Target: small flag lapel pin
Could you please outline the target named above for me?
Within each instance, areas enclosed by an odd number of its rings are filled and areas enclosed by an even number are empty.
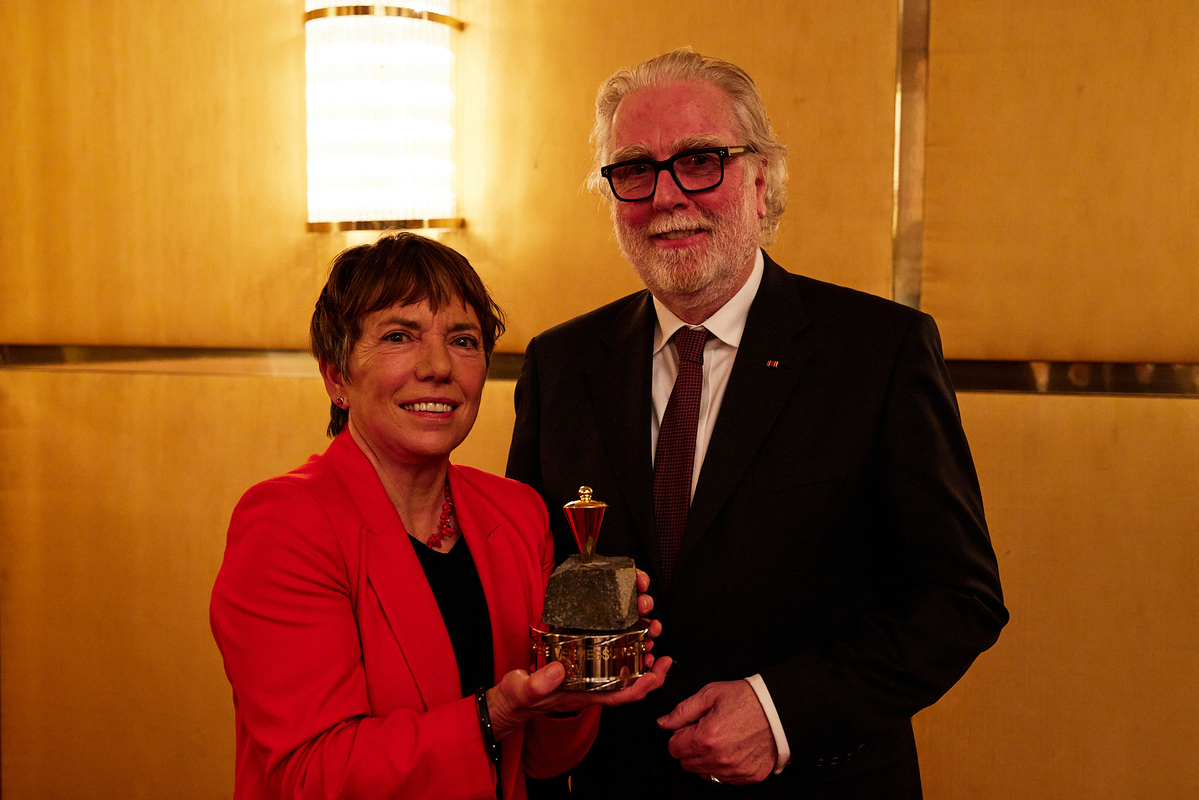
[[[779,361],[775,360],[768,360],[765,365],[769,368],[777,368],[779,365]]]

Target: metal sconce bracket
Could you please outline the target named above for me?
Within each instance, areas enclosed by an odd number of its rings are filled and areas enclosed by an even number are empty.
[[[461,31],[465,29],[465,24],[456,18],[434,12],[403,7],[372,5],[351,5],[349,6],[335,6],[311,10],[305,13],[304,22],[320,18],[342,16],[388,16],[418,19],[447,25]]]

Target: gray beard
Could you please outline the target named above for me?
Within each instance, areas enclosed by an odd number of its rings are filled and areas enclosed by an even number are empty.
[[[653,295],[670,307],[673,301],[692,307],[706,307],[722,297],[729,298],[740,288],[738,282],[747,261],[753,257],[761,234],[753,193],[747,193],[745,204],[724,216],[700,207],[690,214],[659,215],[642,228],[632,228],[612,215],[621,252]],[[708,231],[711,241],[701,250],[658,250],[649,239],[658,232],[696,227]]]

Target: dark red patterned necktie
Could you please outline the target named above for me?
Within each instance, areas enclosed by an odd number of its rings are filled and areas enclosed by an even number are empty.
[[[710,333],[704,328],[693,329],[683,326],[673,336],[679,360],[678,374],[659,430],[654,463],[654,501],[657,538],[664,583],[669,587],[686,524],[690,498],[702,384],[703,350]]]

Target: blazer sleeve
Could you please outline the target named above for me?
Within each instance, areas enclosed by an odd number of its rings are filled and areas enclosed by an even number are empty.
[[[979,486],[934,322],[921,314],[908,329],[897,352],[882,405],[872,483],[879,504],[874,518],[882,530],[879,539],[887,543],[887,556],[868,608],[838,621],[833,633],[821,644],[761,671],[783,724],[794,759],[828,754],[837,743],[851,750],[871,735],[904,726],[914,713],[938,700],[964,673],[977,656],[993,644],[1009,616],[1003,604],[996,560],[986,527]]]
[[[464,698],[424,711],[418,696],[410,706],[377,716],[373,713],[355,615],[357,554],[335,535],[335,523],[312,494],[290,479],[276,479],[250,489],[233,513],[224,561],[214,588],[210,610],[211,624],[233,691],[238,723],[238,782],[263,783],[266,796],[294,798],[357,798],[394,797],[401,786],[405,797],[451,798],[490,797],[496,777],[484,747],[472,698]]]

